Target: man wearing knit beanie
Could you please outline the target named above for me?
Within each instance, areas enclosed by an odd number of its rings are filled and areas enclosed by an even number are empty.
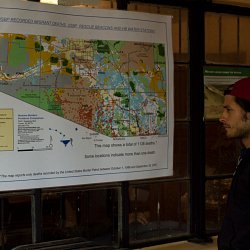
[[[227,138],[238,138],[241,142],[243,147],[239,158],[238,164],[235,171],[228,196],[227,207],[224,219],[218,238],[218,250],[250,250],[250,77],[244,78],[232,85],[225,91],[224,106],[224,110],[221,116],[220,120],[226,132]]]

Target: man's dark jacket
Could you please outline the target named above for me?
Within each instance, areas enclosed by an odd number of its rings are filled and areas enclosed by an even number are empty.
[[[218,250],[250,250],[250,148],[242,150],[240,159],[233,178],[228,198],[227,205],[226,213],[224,219],[221,230],[218,237]]]

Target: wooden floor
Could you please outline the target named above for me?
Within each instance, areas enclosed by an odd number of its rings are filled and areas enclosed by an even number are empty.
[[[217,250],[217,237],[213,237],[213,243],[200,244],[192,243],[185,241],[178,242],[165,244],[156,246],[149,247],[138,249],[136,250]]]

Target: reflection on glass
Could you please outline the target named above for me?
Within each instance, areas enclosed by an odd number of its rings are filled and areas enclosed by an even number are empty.
[[[11,249],[18,245],[30,243],[32,242],[31,221],[31,198],[32,197],[22,195],[18,196],[0,197],[0,206],[1,212],[0,219],[1,223],[0,234],[0,246],[3,249]]]
[[[250,4],[248,0],[212,0],[213,3],[216,3],[230,5],[234,5],[244,7],[249,7],[249,3]]]
[[[205,132],[206,132],[205,136],[206,146],[206,176],[211,176],[223,174],[232,174],[235,169],[240,150],[240,145],[236,140],[226,138],[225,131],[221,125],[218,120],[217,122],[206,122]]]
[[[188,168],[189,162],[188,164],[189,154],[189,129],[189,125],[190,124],[182,122],[184,123],[175,123],[174,134],[175,132],[174,139],[174,164],[173,168],[174,172],[174,177],[178,178],[179,177],[187,177],[188,175]]]
[[[189,211],[188,210],[188,194],[187,183],[183,182],[173,183],[163,182],[159,183],[140,185],[131,185],[129,194],[130,198],[129,228],[130,234],[130,242],[140,242],[165,238],[170,238],[186,234],[188,230],[187,224]]]
[[[182,119],[187,120],[189,117],[189,101],[190,103],[189,96],[189,68],[187,65],[183,65],[177,64],[179,65],[175,65],[174,72],[174,84],[175,88],[174,91],[175,119]]]
[[[206,186],[206,230],[209,231],[214,231],[216,232],[220,228],[224,215],[227,200],[228,192],[230,187],[231,181],[231,179],[225,179],[223,180],[215,180],[207,181]]]
[[[59,193],[43,193],[43,222],[44,240],[51,240],[75,237],[83,237],[101,244],[109,244],[117,242],[117,216],[118,212],[117,197],[117,189],[104,189],[100,190],[89,190]]]
[[[249,37],[248,26],[249,28],[250,19],[249,17],[245,17],[234,15],[207,12],[205,16],[205,51],[206,63],[212,63],[237,65],[248,65],[250,61],[250,50],[248,45]]]
[[[108,9],[116,9],[116,5],[117,5],[115,0],[108,0],[110,1],[104,0],[57,0],[58,4],[59,5],[70,6],[86,8],[91,8]],[[45,1],[47,0],[43,0]],[[54,1],[56,0],[52,0]]]
[[[168,15],[173,17],[172,20],[172,28],[173,48],[174,58],[176,62],[188,62],[189,58],[189,48],[188,44],[189,40],[188,35],[188,10],[184,8],[166,6],[166,5],[151,4],[145,3],[141,3],[134,1],[129,1],[128,6],[128,10],[131,11],[137,11],[142,12],[155,13],[163,15]]]

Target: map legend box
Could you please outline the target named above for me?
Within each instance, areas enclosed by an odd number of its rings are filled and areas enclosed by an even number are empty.
[[[0,151],[13,151],[14,147],[14,142],[13,144],[14,139],[13,120],[13,109],[0,109]]]

